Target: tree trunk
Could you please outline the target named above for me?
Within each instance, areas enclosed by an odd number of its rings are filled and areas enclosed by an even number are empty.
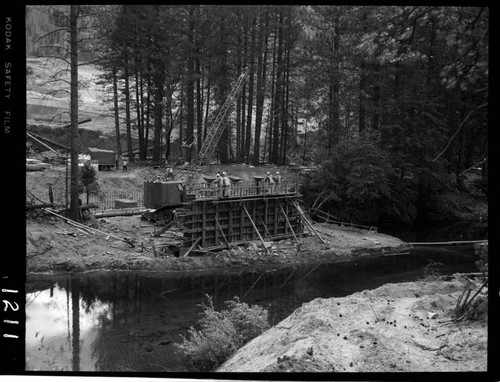
[[[117,156],[121,158],[122,152],[121,145],[120,126],[119,119],[119,115],[118,92],[118,86],[117,69],[114,65],[112,69],[113,83],[113,91],[114,109],[115,131],[116,136]]]
[[[205,117],[205,121],[203,129],[203,140],[206,138],[208,125],[210,123],[209,118],[209,109],[211,98],[211,84],[210,77],[211,73],[211,69],[209,66],[208,71],[208,80],[207,87],[206,106]]]
[[[267,55],[268,25],[268,13],[266,13],[266,21],[264,29],[262,27],[262,18],[261,21],[261,26],[259,32],[258,53],[257,84],[256,107],[256,113],[254,145],[253,165],[257,166],[260,162],[260,139],[262,123],[265,87]]]
[[[146,106],[146,110],[145,115],[146,113],[145,129],[146,151],[146,157],[147,155],[147,151],[149,147],[149,140],[150,120],[151,98],[151,74],[150,76],[151,70],[151,64],[149,60],[148,62],[147,83],[147,89]]]
[[[141,118],[140,123],[142,127],[142,131],[144,138],[144,144],[143,149],[140,154],[140,159],[142,160],[146,160],[147,158],[147,151],[149,142],[148,141],[148,127],[145,123],[146,117],[145,118],[144,97],[144,82],[142,74],[140,77],[140,86],[139,91],[140,97],[140,112]]]
[[[276,57],[276,63],[277,67],[276,78],[275,103],[273,129],[273,134],[272,157],[271,161],[275,164],[279,165],[279,151],[280,141],[279,137],[280,119],[282,116],[282,103],[284,79],[283,76],[283,47],[283,14],[280,10],[279,17],[278,42]]]
[[[70,68],[71,72],[70,77],[70,107],[71,113],[70,118],[71,122],[70,135],[71,178],[70,183],[70,219],[80,221],[79,206],[79,179],[78,156],[79,147],[78,146],[79,139],[78,138],[78,58],[77,33],[77,9],[79,6],[71,4],[70,7],[70,48],[71,52]]]
[[[154,129],[153,152],[153,162],[158,162],[162,159],[160,153],[161,147],[162,123],[163,110],[162,105],[164,94],[164,90],[163,88],[165,76],[163,68],[163,65],[160,64],[155,70],[156,72],[154,76],[154,84],[155,88],[154,93]]]
[[[365,70],[365,64],[361,63],[360,67],[359,82],[359,108],[358,113],[359,123],[359,133],[361,133],[365,130],[366,124],[365,118],[366,111],[365,107],[366,99],[365,92],[366,94],[366,82],[367,82]]]
[[[136,58],[134,72],[135,70],[135,87],[136,103],[137,127],[138,131],[139,151],[139,156],[141,159],[145,159],[144,146],[145,142],[144,141],[144,130],[142,124],[141,126],[141,122],[142,116],[141,118],[140,101],[139,81],[138,62]]]
[[[242,97],[241,95],[237,97],[236,108],[236,159],[238,163],[243,162],[241,150],[242,116],[241,117],[242,101]],[[244,63],[242,61],[242,44],[241,35],[239,32],[237,35],[237,67],[238,73],[241,73],[244,67]],[[242,14],[238,13],[238,27],[241,28],[241,15]]]
[[[248,102],[248,107],[246,129],[245,145],[244,154],[244,161],[249,164],[251,159],[250,156],[251,136],[251,132],[253,109],[253,96],[255,64],[255,45],[256,33],[257,21],[255,16],[253,22],[251,33],[250,61]]]
[[[186,161],[190,162],[192,158],[192,144],[194,141],[194,61],[192,51],[193,53],[194,39],[194,10],[192,6],[189,9],[189,29],[188,36],[187,59],[187,82],[186,87],[187,97],[186,136]]]
[[[202,129],[203,123],[203,90],[201,78],[201,71],[200,64],[199,51],[196,60],[196,70],[197,78],[196,82],[197,92],[197,102],[196,100],[197,110],[196,114],[197,116],[197,124],[196,122],[197,127],[196,132],[197,130],[197,152],[199,152],[201,148],[203,140],[203,127]]]
[[[290,39],[287,44],[286,57],[286,66],[284,76],[286,75],[285,87],[283,96],[283,100],[282,133],[282,140],[280,160],[280,164],[287,164],[287,159],[289,124],[289,96],[290,74],[290,58],[291,44]],[[291,18],[289,18],[290,23]]]
[[[130,103],[130,99],[129,76],[129,66],[127,48],[125,48],[124,71],[124,77],[125,83],[124,87],[125,101],[125,109],[127,140],[127,144],[128,158],[130,162],[133,162],[134,156],[133,152],[132,139],[131,126]]]
[[[245,115],[246,107],[246,87],[247,89],[246,82],[243,85],[241,93],[241,123],[240,145],[239,149],[240,155],[240,161],[244,161],[245,153],[246,142],[245,144],[246,136],[246,113]],[[247,20],[245,16],[244,27],[244,47],[243,64],[244,67],[247,62],[248,58],[248,46],[247,48],[248,39]]]
[[[277,16],[276,15],[275,20],[273,46],[273,53],[272,55],[273,59],[271,80],[272,78],[271,87],[271,96],[270,94],[271,103],[267,120],[266,129],[265,145],[264,150],[267,155],[266,156],[268,162],[272,161],[272,154],[273,132],[274,114],[275,104],[276,82],[276,50],[278,29],[276,20]]]

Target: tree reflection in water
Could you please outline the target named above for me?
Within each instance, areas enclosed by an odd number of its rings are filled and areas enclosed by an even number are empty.
[[[303,265],[277,270],[231,273],[178,275],[174,274],[154,274],[120,273],[88,274],[77,277],[53,278],[59,280],[57,285],[66,285],[65,296],[63,287],[54,289],[54,299],[63,297],[56,306],[68,320],[68,340],[70,339],[69,326],[69,310],[71,304],[72,327],[71,340],[73,353],[70,363],[74,371],[122,371],[169,372],[195,371],[188,361],[175,351],[174,343],[181,342],[181,334],[186,334],[189,327],[195,324],[201,311],[199,305],[208,293],[212,297],[217,310],[224,308],[224,302],[239,296],[242,302],[261,305],[268,309],[272,325],[276,324],[305,302],[320,297],[344,296],[362,290],[376,288],[386,283],[409,281],[421,278],[425,267],[430,259],[444,263],[443,273],[475,271],[473,249],[452,249],[448,248],[416,248],[411,255],[390,256],[382,258],[366,257],[343,263],[318,265]],[[48,297],[50,285],[44,284],[39,286]],[[60,360],[67,362],[63,353]],[[26,289],[36,293],[37,288]],[[57,317],[53,314],[47,317]]]

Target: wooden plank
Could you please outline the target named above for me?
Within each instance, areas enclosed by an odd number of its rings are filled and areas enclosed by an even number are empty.
[[[270,237],[272,237],[271,236],[268,229],[268,202],[267,198],[264,202],[265,208],[264,212],[265,212],[264,218],[264,222],[266,229],[267,232]]]
[[[251,222],[254,229],[262,243],[265,251],[268,253],[268,251],[264,241],[260,234],[251,217],[248,211],[245,206],[242,206],[247,215]]]
[[[206,243],[206,229],[205,231],[206,223],[206,202],[203,202],[202,209],[202,229],[203,227],[202,234],[202,238],[201,247],[205,247]]]
[[[183,256],[184,257],[189,256],[187,255],[191,252],[201,239],[201,237],[200,237],[195,240],[195,241],[188,250]]]
[[[78,227],[91,231],[95,232],[100,233],[109,237],[112,237],[118,240],[126,242],[126,243],[132,247],[135,247],[135,245],[125,238],[121,238],[113,235],[109,233],[98,230],[94,228],[89,227],[65,217],[58,214],[48,209],[43,209],[46,211],[52,214],[61,218],[67,222]]]
[[[278,235],[278,215],[277,200],[273,200],[274,210],[274,235]]]
[[[293,205],[299,213],[306,223],[316,235],[320,240],[322,243],[326,245],[326,241],[322,238],[305,216],[305,215],[299,206],[293,201],[291,201]]]
[[[216,223],[216,224],[218,227],[223,237],[225,242],[226,242],[228,249],[229,247],[229,243],[218,220],[216,215],[215,219]]]
[[[229,221],[228,222],[228,235],[230,240],[232,241],[233,235],[233,210],[230,205],[228,216]]]
[[[471,241],[457,241],[437,242],[409,242],[408,244],[415,246],[423,246],[442,245],[462,245],[469,244],[484,243],[488,243],[488,240],[473,240]]]
[[[280,208],[282,212],[285,217],[286,221],[288,224],[294,237],[298,247],[300,248],[300,244],[291,224],[281,204],[279,204]],[[286,234],[286,229],[285,232]]]
[[[215,210],[214,217],[216,226],[214,227],[215,229],[215,243],[218,244],[219,244],[219,237],[217,227],[216,228],[217,224],[218,207],[219,206],[215,205]]]

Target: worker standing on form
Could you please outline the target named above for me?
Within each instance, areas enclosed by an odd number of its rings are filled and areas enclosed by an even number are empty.
[[[220,174],[218,173],[217,172],[216,178],[213,182],[213,183],[217,189],[216,194],[219,199],[222,195],[223,180]]]
[[[265,183],[267,183],[266,188],[266,193],[271,193],[273,192],[274,184],[274,180],[270,172],[267,172],[266,174]]]
[[[275,191],[276,193],[280,193],[281,191],[281,176],[279,172],[279,171],[276,172],[275,181]]]
[[[223,179],[223,197],[228,197],[229,195],[229,189],[231,185],[230,179],[228,177],[226,172],[223,172],[222,181]]]

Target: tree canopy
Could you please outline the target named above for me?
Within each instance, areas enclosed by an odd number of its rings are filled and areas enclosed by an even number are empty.
[[[483,173],[487,178],[488,109],[489,8],[483,7],[431,6],[235,5],[121,5],[97,6],[83,37],[103,73],[101,84],[110,88],[110,106],[115,112],[117,137],[124,131],[128,138],[126,152],[134,161],[132,137],[138,137],[140,159],[152,156],[153,160],[189,161],[200,147],[212,117],[223,103],[241,72],[248,66],[250,73],[217,147],[216,157],[221,163],[242,162],[254,164],[269,162],[279,165],[292,162],[318,165],[328,158],[323,167],[333,170],[326,175],[332,199],[348,197],[351,201],[371,203],[375,199],[392,200],[399,186],[411,193],[400,181],[412,177],[420,195],[451,176],[458,188],[465,189],[462,172],[477,163],[482,163]]]

